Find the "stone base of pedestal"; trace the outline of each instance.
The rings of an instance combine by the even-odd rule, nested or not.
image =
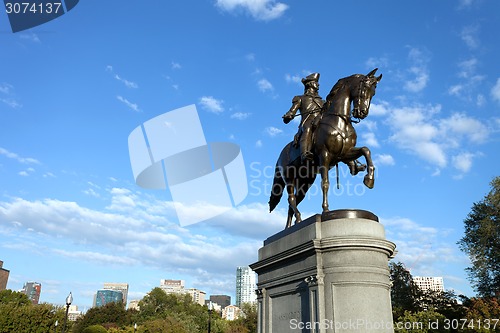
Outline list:
[[[378,221],[378,217],[370,212],[362,210],[335,210],[322,215],[316,215],[294,226],[268,238],[259,252],[259,261],[250,266],[258,275],[258,333],[323,332],[393,332],[388,261],[395,251],[395,244],[385,239],[384,227]]]

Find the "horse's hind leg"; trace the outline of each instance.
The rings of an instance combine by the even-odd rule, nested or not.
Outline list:
[[[329,169],[330,158],[328,158],[328,153],[324,153],[319,156],[319,171],[321,175],[321,186],[323,197],[322,205],[323,213],[328,212],[329,209],[328,198],[329,185],[330,186],[328,175]]]
[[[287,228],[292,226],[291,225],[291,218],[290,211],[291,209],[295,217],[295,223],[297,223],[301,222],[301,215],[297,207],[297,202],[295,194],[295,189],[293,183],[288,183],[287,186],[288,199],[289,207],[289,217],[287,221]]]

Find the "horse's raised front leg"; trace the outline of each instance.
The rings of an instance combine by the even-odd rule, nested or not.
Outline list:
[[[366,159],[367,167],[367,173],[364,178],[363,182],[368,188],[372,189],[374,186],[374,178],[375,168],[372,161],[371,157],[371,153],[368,147],[362,147],[361,150]]]
[[[363,182],[368,188],[372,189],[374,186],[374,174],[375,168],[372,161],[370,149],[366,147],[357,148],[359,147],[353,147],[346,155],[344,161],[351,161],[363,156],[365,156],[367,173],[364,178]]]
[[[299,223],[303,220],[301,220],[301,215],[297,207],[297,202],[295,194],[295,188],[292,182],[291,184],[287,184],[288,201],[289,205],[289,212],[287,222],[287,228],[291,227],[291,213],[292,211],[295,217],[295,223]]]

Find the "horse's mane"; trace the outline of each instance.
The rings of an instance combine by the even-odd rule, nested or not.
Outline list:
[[[363,77],[365,75],[359,74],[356,74],[340,79],[337,82],[332,88],[329,94],[327,95],[325,104],[323,105],[324,110],[328,110],[332,101],[336,94],[346,86],[351,84],[351,80]]]

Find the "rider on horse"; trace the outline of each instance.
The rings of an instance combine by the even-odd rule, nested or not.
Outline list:
[[[294,144],[300,142],[301,161],[312,160],[314,156],[311,150],[313,137],[312,136],[316,122],[314,121],[321,111],[325,101],[318,95],[319,85],[318,81],[320,74],[318,73],[314,73],[301,80],[304,85],[304,95],[296,96],[292,99],[292,106],[288,112],[282,117],[285,124],[289,123],[294,117],[296,113],[300,110],[301,120],[298,133],[295,135]]]

